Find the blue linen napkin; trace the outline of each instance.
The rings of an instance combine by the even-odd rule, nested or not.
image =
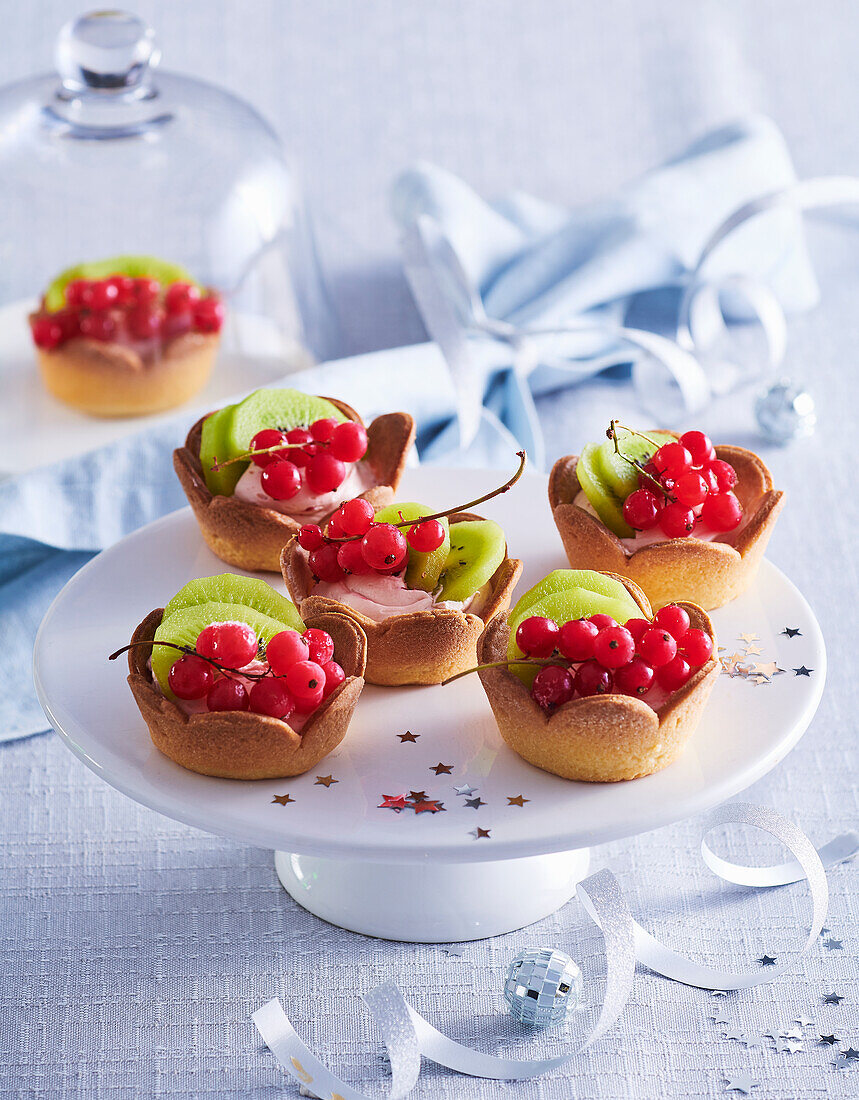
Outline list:
[[[490,316],[517,324],[556,323],[577,315],[620,320],[637,305],[656,324],[659,296],[648,292],[672,286],[693,263],[708,235],[730,209],[755,196],[793,183],[795,176],[783,139],[771,121],[752,117],[701,139],[680,157],[643,177],[612,199],[571,212],[519,194],[490,205],[450,174],[426,165],[406,173],[393,188],[394,213],[406,237],[428,220],[449,243]],[[28,736],[47,728],[32,689],[29,667],[35,631],[50,601],[73,572],[99,549],[186,502],[172,469],[172,452],[202,410],[185,410],[155,429],[132,435],[108,447],[0,483],[0,741]],[[449,361],[453,349],[468,362],[467,376],[458,375],[433,344],[323,364],[284,377],[282,384],[346,399],[368,417],[393,408],[405,408],[417,418],[421,460],[505,468],[520,443],[539,456],[539,430],[531,395],[569,384],[570,376],[552,365],[528,374],[510,367],[509,348],[486,341],[481,349],[472,348],[452,308],[436,332],[438,316],[424,316]],[[803,310],[816,302],[817,290],[795,214],[780,210],[743,229],[719,257],[726,269],[766,277],[787,311]],[[612,337],[577,334],[554,343],[551,354],[577,356],[593,371],[630,361]],[[447,283],[433,285],[434,271],[410,272],[420,307],[429,295],[444,304],[452,295]],[[470,431],[462,433],[465,406],[473,404]]]

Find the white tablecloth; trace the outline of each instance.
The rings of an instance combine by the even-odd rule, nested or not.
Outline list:
[[[784,128],[801,174],[859,170],[858,18],[852,5],[838,2],[571,3],[341,2],[299,4],[147,1],[138,7],[157,24],[169,66],[222,82],[250,98],[289,139],[317,213],[323,254],[348,332],[343,353],[415,341],[423,334],[399,272],[384,192],[393,172],[421,156],[443,163],[488,192],[518,187],[568,203],[603,193],[740,110],[765,109]],[[557,1051],[578,1026],[526,1040],[501,1011],[500,981],[509,957],[524,943],[567,947],[595,983],[600,975],[602,941],[574,904],[528,931],[465,946],[459,959],[436,947],[387,944],[339,931],[304,913],[279,888],[269,852],[232,845],[157,817],[102,784],[49,735],[0,748],[3,796],[0,800],[0,1098],[265,1097],[296,1094],[260,1044],[248,1018],[272,994],[281,996],[303,1038],[354,1083],[377,1089],[386,1069],[380,1039],[358,1006],[357,995],[386,977],[396,979],[419,1010],[454,1037],[531,1057]],[[821,621],[830,654],[829,682],[819,714],[801,744],[747,795],[792,816],[818,844],[857,823],[856,553],[855,422],[859,237],[829,229],[812,237],[826,293],[821,309],[791,326],[787,369],[814,390],[822,423],[814,439],[780,452],[761,448],[745,395],[715,406],[699,423],[718,437],[760,448],[789,497],[770,555],[804,591]],[[838,1071],[817,1035],[833,1033],[859,1048],[859,870],[850,864],[832,872],[829,926],[844,950],[813,949],[791,977],[723,1001],[642,973],[622,1021],[593,1051],[547,1079],[510,1086],[462,1078],[428,1066],[415,1097],[644,1100],[721,1096],[730,1075],[746,1069],[759,1083],[752,1096],[788,1100],[859,1096],[859,1063]],[[695,856],[700,823],[694,821],[596,850],[595,864],[613,867],[642,921],[678,948],[716,965],[787,951],[810,912],[802,885],[758,897],[716,885]],[[541,403],[550,457],[569,452],[612,414],[637,417],[628,388],[600,381]],[[79,6],[70,0],[44,0],[4,11],[3,74],[10,79],[50,65],[50,32]],[[744,1031],[788,1029],[797,1015],[811,1019],[799,1052],[747,1049],[708,1019],[715,1005]],[[845,996],[838,1007],[821,1004],[831,991]],[[745,857],[756,848],[738,840],[734,852]]]

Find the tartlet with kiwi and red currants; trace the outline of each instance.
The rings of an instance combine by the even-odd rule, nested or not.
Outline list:
[[[48,287],[37,311],[29,316],[30,328],[43,381],[50,393],[64,403],[89,414],[104,417],[127,417],[159,412],[185,403],[207,383],[215,360],[226,307],[215,290],[200,286],[186,270],[174,264],[149,256],[122,256],[79,264],[62,272]]]
[[[718,608],[747,589],[753,581],[783,503],[783,493],[774,489],[770,471],[756,454],[739,446],[715,445],[702,431],[690,430],[681,435],[660,431],[639,432],[612,421],[602,442],[586,444],[581,455],[563,457],[554,464],[549,481],[549,503],[571,567],[615,572],[636,581],[656,608],[679,599],[690,599],[707,609]]]
[[[299,775],[314,766],[343,740],[362,688],[367,642],[359,626],[342,616],[322,615],[303,621],[293,604],[262,580],[227,573],[191,581],[161,609],[154,610],[136,627],[130,644],[111,656],[112,660],[128,650],[128,683],[157,748],[180,766],[205,775],[246,780]]]
[[[366,427],[356,410],[338,399],[309,395],[293,389],[261,389],[200,419],[190,430],[184,446],[174,451],[174,467],[210,550],[228,564],[251,571],[280,572],[282,547],[307,523],[324,523],[344,501],[360,496],[376,509],[393,501],[415,433],[414,421],[406,412],[379,415]]]
[[[367,636],[367,681],[377,685],[437,684],[475,663],[477,641],[486,624],[508,607],[512,591],[521,572],[521,562],[508,556],[505,534],[500,525],[469,510],[511,487],[521,474],[525,461],[523,453],[517,473],[506,484],[471,502],[438,512],[418,502],[398,502],[377,510],[365,499],[346,500],[324,525],[306,524],[283,550],[282,569],[287,588],[305,617],[334,612],[351,618]]]
[[[654,614],[643,591],[625,576],[588,570],[556,570],[523,595],[508,615],[500,615],[487,625],[478,646],[478,672],[504,741],[528,762],[564,778],[592,782],[612,782],[639,778],[665,768],[678,758],[698,723],[719,672],[714,631],[708,615],[695,604],[684,602],[668,604]]]

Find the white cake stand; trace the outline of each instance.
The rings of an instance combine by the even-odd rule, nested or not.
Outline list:
[[[587,870],[589,845],[641,833],[706,810],[744,789],[776,765],[798,741],[818,707],[825,675],[825,650],[815,617],[793,584],[765,561],[754,590],[712,615],[721,642],[730,653],[747,649],[740,634],[757,635],[749,660],[782,668],[767,684],[722,675],[684,757],[663,772],[634,782],[604,785],[571,783],[529,766],[502,743],[478,678],[470,676],[447,687],[365,688],[345,742],[308,775],[286,780],[241,782],[203,777],[175,765],[155,749],[126,684],[124,662],[107,663],[107,655],[128,640],[137,623],[190,579],[226,570],[205,546],[188,508],[151,524],[94,558],[62,590],[42,623],[35,649],[35,679],[39,698],[51,723],[75,755],[114,787],[152,809],[204,830],[275,850],[276,871],[289,893],[306,909],[344,928],[380,937],[423,942],[459,941],[507,932],[542,918],[566,902]],[[547,505],[545,478],[529,474],[513,491],[480,508],[506,528],[511,553],[525,562],[520,593],[565,560]],[[424,468],[407,471],[399,496],[437,507],[474,498],[503,479],[485,471]],[[413,790],[444,806],[436,812],[381,808],[385,796],[409,795]]]

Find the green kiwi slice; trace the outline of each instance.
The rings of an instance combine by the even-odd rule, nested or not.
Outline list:
[[[618,494],[606,476],[602,462],[601,445],[588,442],[583,449],[576,468],[576,474],[581,487],[603,524],[619,537],[632,538],[635,533],[632,527],[625,521],[622,510],[624,497]]]
[[[443,517],[440,522],[445,532],[445,538],[441,545],[434,551],[427,553],[416,551],[410,547],[408,553],[408,563],[405,575],[406,584],[410,588],[433,592],[437,587],[450,550],[450,530],[447,518]],[[394,503],[382,509],[375,516],[376,522],[397,523],[401,520],[416,521],[433,513],[433,509],[414,502]]]
[[[229,424],[236,405],[228,405],[205,418],[202,425],[200,451],[200,458],[204,479],[209,490],[214,495],[230,495],[234,492],[236,484],[249,463],[236,462],[218,469],[213,469],[215,462],[230,457],[228,446],[228,438]]]
[[[293,603],[264,580],[227,572],[222,574],[194,579],[184,586],[166,605],[163,618],[167,619],[179,610],[209,602],[240,605],[252,609],[280,622],[287,627],[303,633],[304,625]]]
[[[121,255],[102,260],[82,262],[66,269],[51,282],[45,293],[45,307],[50,312],[61,310],[66,306],[65,287],[75,279],[100,280],[115,274],[133,277],[148,277],[156,279],[164,286],[180,281],[199,285],[186,269],[177,264],[147,255]]]
[[[292,389],[259,389],[235,406],[227,428],[227,440],[230,457],[245,453],[254,434],[264,429],[275,428],[289,429],[298,426],[306,426],[319,419],[332,418],[341,422],[347,419],[343,412],[327,400]]]
[[[478,591],[493,575],[504,559],[506,552],[506,541],[504,531],[496,522],[489,520],[475,520],[453,523],[450,528],[450,547],[441,577],[442,584],[440,599],[444,601],[466,601]]]
[[[606,481],[616,496],[623,500],[639,487],[639,477],[637,468],[628,461],[646,463],[660,446],[675,439],[669,432],[653,432],[645,434],[634,433],[622,427],[617,427],[618,445],[624,457],[616,453],[613,441],[608,440],[600,444],[599,455],[600,467]]]
[[[571,589],[580,589],[620,601],[629,606],[629,615],[634,616],[640,614],[640,609],[622,582],[592,570],[582,570],[560,569],[550,573],[521,597],[510,613],[510,621],[516,620],[516,626],[527,617],[531,607],[548,596]]]

